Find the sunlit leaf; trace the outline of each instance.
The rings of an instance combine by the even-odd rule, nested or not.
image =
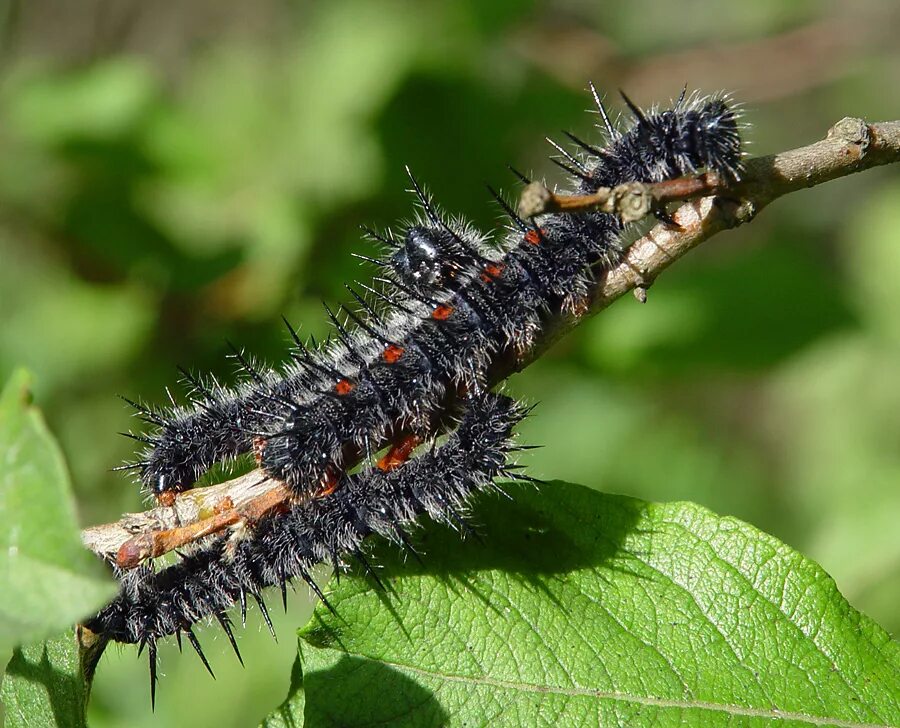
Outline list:
[[[483,545],[431,525],[421,535],[424,563],[382,557],[389,584],[387,593],[377,591],[364,577],[343,579],[330,596],[338,615],[321,608],[303,631],[292,694],[266,725],[424,725],[895,725],[900,719],[900,649],[880,627],[851,608],[823,569],[783,544],[744,523],[688,503],[650,504],[557,482],[538,489],[514,489],[512,502],[498,500],[478,503]]]

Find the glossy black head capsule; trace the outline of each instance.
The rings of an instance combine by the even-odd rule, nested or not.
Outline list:
[[[409,229],[404,237],[402,245],[391,257],[391,262],[394,269],[403,282],[410,286],[430,288],[442,277],[442,265],[438,238],[430,229],[419,226],[414,226]]]
[[[467,264],[460,246],[453,234],[445,229],[414,225],[408,229],[399,248],[390,258],[390,264],[401,284],[419,292],[428,293],[452,287],[452,281]]]

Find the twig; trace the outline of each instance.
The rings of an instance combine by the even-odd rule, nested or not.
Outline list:
[[[572,213],[595,211],[617,215],[626,223],[638,221],[651,212],[662,209],[666,203],[713,195],[730,190],[727,184],[714,173],[705,173],[694,176],[682,177],[655,183],[628,182],[612,188],[602,187],[592,194],[584,195],[561,195],[553,192],[539,182],[532,182],[523,189],[518,206],[518,214],[523,218],[530,218],[549,213]]]
[[[173,506],[160,506],[143,512],[126,514],[116,522],[87,528],[81,532],[82,543],[90,550],[106,559],[119,562],[123,568],[128,568],[151,556],[157,556],[183,544],[166,544],[167,534],[198,524],[206,524],[212,521],[219,522],[230,514],[234,514],[236,524],[240,515],[248,511],[258,512],[259,506],[257,502],[283,490],[284,486],[277,481],[269,479],[260,469],[217,485],[192,489],[179,494]]]
[[[529,351],[496,360],[489,371],[489,382],[495,385],[539,358],[550,345],[581,322],[633,289],[639,300],[646,300],[646,291],[660,273],[693,248],[720,231],[751,221],[766,205],[785,194],[874,167],[900,161],[900,120],[868,125],[858,119],[844,118],[832,127],[823,141],[779,154],[746,160],[740,182],[728,184],[712,173],[654,185],[631,184],[586,197],[561,196],[532,187],[530,193],[540,192],[527,211],[534,215],[542,212],[584,210],[613,204],[612,210],[629,217],[631,210],[646,207],[645,214],[666,201],[691,199],[673,214],[677,226],[659,224],[632,245],[619,265],[607,271],[598,271],[598,277],[582,310],[576,315],[559,314],[549,318],[536,343]],[[97,555],[127,567],[219,530],[257,519],[263,514],[287,505],[290,497],[283,484],[269,478],[261,469],[214,486],[190,490],[179,495],[174,505],[123,516],[118,522],[87,528],[82,533],[83,544]]]
[[[623,222],[636,222],[655,210],[661,210],[666,203],[691,200],[697,197],[706,197],[730,190],[727,184],[711,171],[694,177],[680,177],[662,182],[627,182],[616,187],[602,187],[591,195],[558,195],[539,182],[533,182],[525,187],[519,200],[519,216],[525,218],[556,212],[570,213],[594,210],[620,216]]]

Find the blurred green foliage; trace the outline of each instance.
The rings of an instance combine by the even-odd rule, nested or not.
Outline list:
[[[30,402],[28,373],[18,370],[0,390],[0,451],[4,468],[0,476],[0,653],[6,654],[9,649],[23,642],[34,642],[71,627],[74,622],[95,610],[116,594],[115,584],[95,558],[83,548],[79,535],[70,480],[59,449],[38,411]]]
[[[711,91],[725,86],[745,103],[752,153],[766,153],[813,141],[843,115],[896,119],[900,54],[889,32],[899,19],[889,0],[864,0],[851,6],[768,1],[727,7],[703,0],[684,5],[645,0],[637,3],[466,1],[191,3],[164,8],[133,2],[85,2],[67,9],[54,3],[4,1],[0,11],[0,380],[20,364],[36,372],[36,396],[71,465],[83,523],[100,522],[141,506],[138,490],[109,469],[131,454],[133,444],[113,434],[135,424],[116,394],[158,402],[177,378],[175,364],[232,377],[226,338],[274,362],[284,355],[283,314],[315,334],[326,329],[318,300],[344,300],[343,282],[368,275],[347,253],[366,250],[358,225],[385,226],[412,213],[402,165],[410,164],[445,208],[490,229],[498,219],[483,182],[516,192],[505,163],[554,178],[542,137],[564,128],[592,136],[584,86],[591,79],[611,95],[621,86],[644,105],[674,97],[684,83]],[[661,278],[645,307],[627,299],[585,325],[509,385],[514,393],[542,403],[521,430],[524,440],[548,446],[527,459],[534,473],[655,500],[688,499],[750,521],[823,564],[852,604],[894,631],[900,628],[900,537],[900,185],[896,168],[853,177],[780,201],[749,226],[714,239]],[[198,663],[162,652],[164,679],[155,719],[150,717],[144,666],[129,650],[104,658],[95,685],[90,717],[94,726],[179,724],[179,706],[189,699],[200,726],[254,723],[286,695],[294,649],[289,630],[303,621],[285,617],[277,649],[252,624],[241,640],[249,670],[233,666],[222,638],[209,650],[220,680],[207,681]]]

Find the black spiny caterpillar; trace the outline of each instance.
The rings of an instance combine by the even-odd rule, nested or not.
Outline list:
[[[553,312],[578,310],[597,270],[620,260],[622,224],[616,216],[595,212],[545,215],[538,223],[522,220],[497,196],[511,223],[502,240],[492,248],[486,237],[461,221],[444,217],[411,176],[421,209],[418,219],[398,233],[371,234],[388,249],[384,257],[367,259],[384,270],[366,297],[348,286],[357,306],[328,311],[335,333],[324,345],[301,342],[293,331],[292,361],[281,371],[260,369],[237,353],[247,375],[235,388],[186,374],[194,405],[163,410],[139,408],[156,429],[141,437],[149,446],[134,465],[144,486],[163,501],[190,487],[212,465],[252,451],[268,477],[285,483],[298,498],[290,509],[249,525],[240,536],[225,534],[207,540],[177,564],[154,573],[148,566],[120,574],[122,589],[118,598],[87,623],[88,628],[113,640],[147,646],[154,683],[157,640],[184,632],[199,651],[191,626],[203,618],[214,615],[232,637],[226,609],[238,603],[244,616],[247,595],[260,599],[260,590],[300,576],[319,592],[308,571],[318,561],[328,561],[340,570],[347,555],[362,558],[362,539],[375,532],[407,546],[405,530],[423,513],[442,521],[464,524],[460,513],[474,493],[491,485],[496,476],[527,478],[507,465],[511,429],[524,412],[506,397],[487,393],[487,372],[499,356],[528,350]],[[595,91],[593,95],[608,138],[600,148],[569,135],[578,149],[557,162],[573,176],[579,194],[632,181],[656,182],[707,168],[727,178],[737,178],[741,156],[738,118],[723,96],[682,95],[670,110],[643,112],[626,99],[634,118],[628,131],[615,130]],[[413,456],[412,445],[434,438],[453,416],[460,422],[444,444]],[[394,462],[373,464],[374,454],[387,444],[403,452]],[[361,472],[348,476],[347,467],[363,461]]]

